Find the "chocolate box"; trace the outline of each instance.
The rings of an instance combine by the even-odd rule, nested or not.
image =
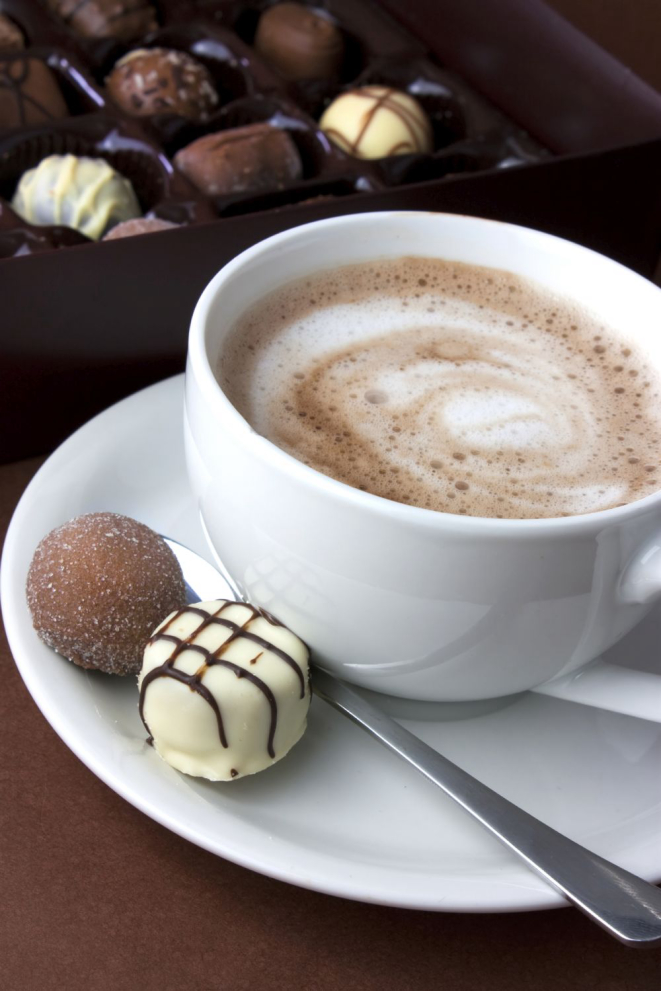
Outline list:
[[[89,416],[139,387],[183,369],[189,317],[203,286],[226,261],[256,241],[287,228],[340,213],[394,209],[465,212],[532,226],[586,244],[650,276],[660,248],[661,96],[538,0],[383,0],[314,0],[340,26],[346,46],[339,72],[326,81],[291,82],[278,75],[253,49],[255,29],[267,0],[166,0],[155,5],[158,27],[130,41],[84,38],[36,0],[4,0],[0,9],[24,30],[30,55],[45,61],[54,74],[67,106],[68,117],[0,130],[0,424],[3,461],[47,451]],[[19,176],[48,154],[67,152],[103,157],[132,181],[144,213],[177,223],[177,229],[105,242],[92,242],[68,228],[28,226],[9,205]],[[287,131],[300,153],[302,176],[269,190],[205,197],[172,164],[177,150],[202,135],[264,120]],[[434,151],[365,162],[335,148],[316,125],[323,108],[339,92],[362,84],[384,84],[408,91],[424,106],[434,129]],[[168,114],[145,118],[129,117],[109,99],[103,82],[117,58],[137,47],[168,47],[190,53],[207,67],[219,96],[219,108],[201,124]],[[2,52],[0,62],[22,57]]]

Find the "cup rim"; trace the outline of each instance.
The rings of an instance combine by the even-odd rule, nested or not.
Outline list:
[[[209,311],[225,283],[246,264],[313,229],[358,226],[368,218],[372,222],[395,222],[401,218],[428,218],[500,226],[514,230],[531,239],[561,246],[619,270],[645,286],[646,290],[661,290],[644,277],[616,260],[570,240],[532,228],[495,219],[463,214],[438,211],[375,211],[366,213],[347,214],[310,222],[286,229],[256,243],[235,256],[218,271],[202,292],[192,314],[188,340],[186,398],[191,378],[195,378],[214,413],[221,417],[226,429],[232,429],[244,445],[275,468],[340,501],[419,528],[436,530],[440,527],[450,527],[459,535],[477,530],[495,537],[507,538],[574,531],[578,528],[585,530],[598,530],[649,510],[661,502],[661,487],[651,494],[619,506],[587,513],[556,517],[523,519],[462,515],[401,503],[353,487],[303,463],[257,432],[229,401],[215,375],[207,353],[206,334]]]

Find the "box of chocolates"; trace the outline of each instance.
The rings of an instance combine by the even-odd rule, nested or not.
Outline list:
[[[2,457],[6,460],[47,450],[90,415],[134,389],[183,368],[189,317],[203,286],[223,264],[250,244],[285,228],[341,213],[388,209],[443,210],[477,214],[544,229],[594,247],[649,275],[657,259],[660,224],[657,188],[661,154],[661,97],[536,0],[411,0],[317,0],[295,3],[275,0],[4,0],[0,5],[0,287],[3,303],[0,337]]]

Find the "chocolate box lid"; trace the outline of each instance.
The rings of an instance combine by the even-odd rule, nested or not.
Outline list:
[[[417,0],[405,5],[394,0],[334,0],[309,4],[337,22],[345,38],[346,56],[336,77],[324,80],[286,80],[254,50],[255,31],[267,0],[164,1],[157,6],[158,28],[131,42],[82,38],[34,0],[3,0],[1,10],[21,25],[29,45],[27,55],[41,58],[55,75],[69,109],[68,117],[0,130],[0,274],[4,313],[0,331],[2,456],[5,461],[49,449],[93,413],[143,385],[183,369],[189,318],[198,296],[214,273],[243,248],[282,229],[340,213],[389,209],[427,209],[476,214],[536,227],[584,243],[649,275],[658,257],[661,207],[657,190],[661,151],[661,96],[537,0]],[[177,223],[177,229],[95,244],[69,228],[28,225],[12,210],[11,199],[21,173],[52,151],[101,156],[133,180],[144,214]],[[318,127],[318,117],[335,95],[360,84],[393,86],[417,97],[434,127],[434,151],[365,162],[333,146]],[[286,130],[303,163],[300,177],[268,188],[209,196],[198,190],[173,162],[178,150],[200,136],[260,122]],[[193,55],[208,68],[221,99],[218,110],[202,123],[169,114],[135,119],[113,104],[103,83],[116,59],[135,47],[170,47]]]

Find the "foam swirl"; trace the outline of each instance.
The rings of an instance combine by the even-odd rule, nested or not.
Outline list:
[[[661,425],[652,403],[659,389],[646,370],[644,358],[620,337],[608,336],[598,322],[510,275],[425,259],[403,259],[374,266],[354,266],[288,287],[249,314],[234,334],[219,375],[232,400],[258,431],[298,458],[341,481],[391,499],[453,513],[514,518],[534,518],[576,514],[607,508],[647,494],[657,486]]]

